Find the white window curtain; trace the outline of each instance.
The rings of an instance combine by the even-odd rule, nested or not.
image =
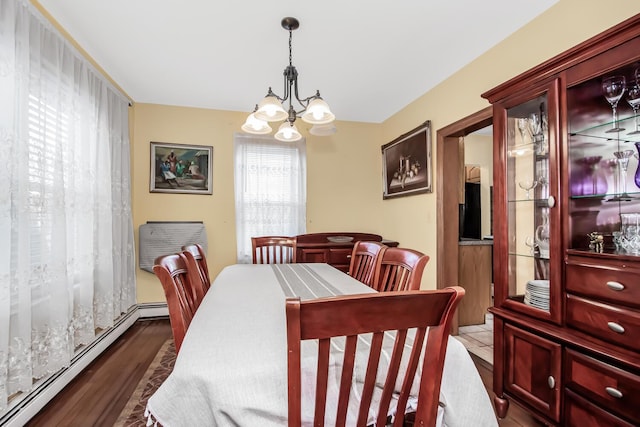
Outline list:
[[[234,139],[235,165],[235,199],[236,215],[237,259],[239,263],[252,263],[251,237],[270,235],[292,236],[305,233],[306,227],[306,148],[304,138],[296,142],[281,142],[270,136],[259,136],[236,133]]]
[[[0,353],[0,416],[7,408],[11,397],[27,392],[42,379],[68,365],[77,349],[95,339],[97,332],[113,325],[115,320],[135,303],[135,266],[130,187],[128,101],[107,82],[53,27],[29,2],[22,0],[0,0],[0,163],[2,167],[3,184],[0,193]]]

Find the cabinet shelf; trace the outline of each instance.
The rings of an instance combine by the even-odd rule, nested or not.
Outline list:
[[[598,200],[602,202],[635,202],[640,201],[640,190],[636,189],[632,192],[622,193],[608,193],[602,194],[580,195],[573,195],[569,197],[572,199],[577,200],[581,199],[594,200]]]
[[[613,120],[595,124],[578,130],[568,132],[570,136],[581,136],[607,140],[618,140],[621,142],[635,142],[640,141],[640,135],[629,135],[627,134],[635,129],[635,119],[637,116],[640,121],[640,116],[631,115],[629,116],[619,118],[617,125],[624,128],[624,130],[617,132],[606,132],[613,128]]]

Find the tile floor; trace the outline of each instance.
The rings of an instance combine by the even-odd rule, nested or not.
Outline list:
[[[459,335],[455,337],[464,344],[469,352],[474,354],[493,365],[493,316],[490,312],[485,317],[485,324],[464,326],[459,327]]]

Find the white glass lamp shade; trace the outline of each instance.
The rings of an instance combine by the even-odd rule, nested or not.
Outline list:
[[[335,115],[331,112],[329,107],[327,103],[320,98],[315,98],[310,102],[301,118],[306,122],[310,124],[318,125],[330,123],[335,119]]]
[[[266,121],[260,120],[255,117],[255,113],[251,113],[247,118],[246,122],[240,128],[245,132],[252,134],[267,134],[271,133],[272,129]]]
[[[279,129],[274,136],[276,140],[287,142],[292,142],[300,140],[302,136],[294,124],[292,124],[287,121],[280,125]]]
[[[310,130],[309,129],[309,133],[315,136],[327,136],[335,134],[337,130],[335,124],[333,123],[326,123],[328,124],[316,125],[312,126]]]
[[[278,121],[284,120],[288,118],[288,114],[283,107],[280,101],[273,95],[269,95],[262,99],[258,105],[258,108],[254,115],[257,119],[269,122]]]

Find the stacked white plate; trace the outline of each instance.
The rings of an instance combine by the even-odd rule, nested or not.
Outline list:
[[[547,311],[549,310],[549,280],[532,280],[527,282],[524,299],[525,304]]]

